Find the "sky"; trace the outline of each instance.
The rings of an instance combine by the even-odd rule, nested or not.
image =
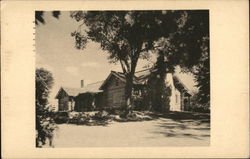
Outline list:
[[[79,50],[74,47],[74,38],[70,36],[72,32],[76,30],[79,25],[75,20],[70,17],[70,13],[65,11],[60,14],[59,19],[54,18],[51,14],[51,12],[45,12],[44,16],[45,24],[40,24],[36,26],[35,41],[36,39],[36,68],[40,68],[42,67],[48,70],[52,73],[54,80],[54,85],[51,92],[49,101],[56,106],[57,102],[55,97],[59,89],[63,86],[67,87],[80,88],[80,80],[84,79],[84,85],[98,81],[105,80],[111,71],[112,70],[117,71],[121,71],[120,64],[110,64],[107,58],[107,52],[103,51],[98,43],[89,42],[84,50]],[[187,87],[193,90],[195,84],[192,76],[187,74],[178,73],[178,76],[185,80],[185,83]],[[155,57],[152,55],[150,61],[140,59],[137,66],[137,71],[142,70],[145,65],[150,64],[155,61]],[[181,71],[177,69],[177,72]]]

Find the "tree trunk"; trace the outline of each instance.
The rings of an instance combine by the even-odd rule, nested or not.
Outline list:
[[[126,108],[128,111],[129,112],[130,112],[133,105],[132,98],[133,81],[133,76],[134,78],[135,71],[137,64],[140,53],[141,52],[134,52],[132,57],[131,58],[131,63],[130,67],[127,61],[124,61],[125,65],[121,60],[121,63],[123,70],[124,73],[126,78],[125,91]],[[124,69],[124,66],[128,67],[126,68],[128,69]],[[127,66],[126,64],[127,62]]]
[[[129,111],[130,110],[132,106],[132,98],[131,100],[132,95],[133,81],[133,75],[130,73],[126,75],[126,80],[125,89],[125,93],[126,107]]]

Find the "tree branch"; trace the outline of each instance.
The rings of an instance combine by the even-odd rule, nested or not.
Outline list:
[[[124,74],[128,73],[127,72],[127,71],[124,65],[122,60],[121,59],[119,60]]]
[[[142,52],[156,49],[161,47],[163,46],[154,46],[150,49],[148,48],[144,48],[139,51]]]

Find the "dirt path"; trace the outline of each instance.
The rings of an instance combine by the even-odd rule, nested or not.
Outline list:
[[[161,146],[209,146],[210,134],[210,123],[205,120],[175,120],[163,118],[159,118],[151,121],[133,122],[127,122],[121,123],[117,122],[113,122],[105,126],[89,126],[79,125],[61,124],[55,135],[54,143],[55,147],[127,147],[144,146],[142,147]]]

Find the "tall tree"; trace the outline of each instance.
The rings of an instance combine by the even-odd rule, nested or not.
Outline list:
[[[137,64],[139,58],[148,58],[148,50],[156,49],[155,42],[161,37],[169,37],[176,32],[183,21],[183,11],[90,11],[86,12],[79,11],[71,13],[71,17],[77,21],[82,23],[76,31],[72,33],[72,36],[75,37],[75,44],[76,48],[80,49],[84,49],[88,41],[93,41],[99,43],[102,49],[108,52],[110,62],[119,62],[126,78],[125,95],[128,107],[132,106],[131,105],[131,95],[133,84],[133,79]],[[82,26],[86,27],[85,31],[82,31]]]
[[[197,84],[198,90],[197,97],[198,103],[202,105],[209,106],[210,104],[210,61],[209,34],[209,14],[208,10],[201,10],[199,11],[191,11],[187,12],[187,21],[184,27],[182,32],[178,33],[180,37],[179,44],[182,40],[182,43],[186,45],[185,46],[181,51],[192,50],[199,52],[200,52],[200,56],[190,57],[195,59],[189,61],[188,66],[192,66],[193,63],[198,63],[193,66],[191,70],[194,73]]]
[[[179,27],[177,31],[167,38],[162,38],[157,41],[158,45],[162,47],[156,49],[157,52],[161,53],[160,55],[164,54],[164,61],[165,65],[162,64],[161,67],[156,67],[161,78],[163,78],[167,72],[174,73],[174,67],[180,65],[183,71],[189,71],[194,73],[199,91],[197,97],[201,104],[209,103],[210,97],[210,83],[209,60],[209,12],[206,10],[197,10],[195,11],[184,11],[183,20]],[[157,63],[162,63],[163,59],[158,57]]]
[[[153,68],[154,70],[151,74],[152,79],[148,81],[149,88],[148,86],[149,98],[153,99],[151,100],[151,104],[152,102],[151,108],[156,111],[168,111],[170,107],[170,98],[169,98],[171,95],[171,88],[166,85],[166,74],[170,71],[166,68],[170,68],[169,67],[165,61],[164,51],[159,51],[158,54],[157,60]]]
[[[53,79],[52,74],[48,71],[42,68],[36,70],[35,84],[36,88],[36,130],[37,134],[36,141],[36,147],[40,147],[46,143],[46,139],[49,139],[50,143],[52,146],[52,142],[53,132],[56,127],[55,127],[53,119],[53,114],[49,108],[48,105],[48,99],[50,91],[53,85]]]
[[[197,100],[196,102],[200,105],[207,108],[210,108],[210,66],[209,55],[208,38],[204,38],[203,40],[202,51],[202,56],[199,61],[199,63],[193,70],[197,84],[198,90],[199,90],[197,93]]]

